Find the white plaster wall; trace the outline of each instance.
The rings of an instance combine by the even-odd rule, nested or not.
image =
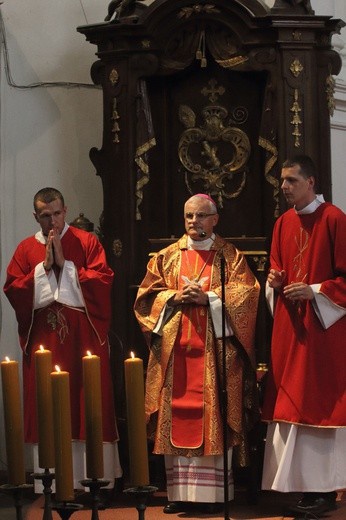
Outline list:
[[[92,146],[101,147],[102,131],[102,95],[100,89],[83,87],[51,86],[32,88],[19,88],[8,85],[5,73],[5,48],[2,35],[1,53],[0,118],[1,122],[0,139],[0,271],[0,359],[7,355],[20,361],[21,355],[18,344],[17,329],[14,313],[2,292],[6,267],[18,242],[36,231],[37,226],[32,215],[32,199],[37,190],[45,186],[55,186],[64,193],[68,209],[68,216],[71,221],[82,212],[97,226],[102,208],[102,187],[89,158],[89,151]],[[107,0],[103,2],[92,0],[32,0],[24,3],[20,0],[4,0],[1,11],[4,26],[13,83],[20,86],[48,82],[66,82],[92,84],[89,74],[91,65],[95,59],[95,47],[86,42],[85,37],[76,31],[76,26],[103,21],[107,11]],[[0,469],[5,468],[4,439],[2,432],[2,397],[0,391]]]
[[[36,231],[37,226],[32,216],[32,197],[38,189],[50,185],[58,188],[64,193],[68,209],[68,216],[71,221],[82,212],[97,225],[102,208],[102,192],[101,181],[96,175],[89,157],[89,151],[92,146],[100,147],[102,136],[102,98],[100,89],[84,87],[51,86],[32,88],[17,88],[39,83],[68,82],[91,85],[89,74],[91,64],[95,61],[95,47],[87,42],[76,30],[77,26],[103,21],[107,12],[108,0],[29,0],[4,0],[0,8],[6,34],[6,39],[13,83],[18,86],[9,86],[5,73],[5,52],[2,34],[0,73],[0,266],[0,359],[7,355],[14,359],[21,360],[14,314],[2,292],[6,267],[18,242]],[[346,148],[346,65],[337,80],[336,97],[337,109],[332,121],[333,191],[335,203],[346,209],[346,185],[343,163],[343,153]],[[311,0],[317,14],[328,14],[346,20],[346,9],[345,0]],[[4,440],[2,432],[2,397],[0,391],[0,469],[5,469]],[[335,40],[335,44],[345,60],[345,29]],[[266,0],[270,7],[275,0]]]

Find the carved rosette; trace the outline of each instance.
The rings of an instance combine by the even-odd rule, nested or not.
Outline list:
[[[290,70],[293,76],[297,78],[304,69],[304,68],[299,59],[296,58],[291,64],[290,66]]]

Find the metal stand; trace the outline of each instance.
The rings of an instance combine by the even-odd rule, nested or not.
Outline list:
[[[52,520],[52,502],[51,498],[52,492],[52,482],[55,476],[55,473],[51,473],[47,467],[42,473],[34,473],[32,476],[36,479],[41,480],[43,485],[44,503],[44,511],[43,515],[42,520]]]
[[[15,486],[10,484],[0,485],[0,491],[3,492],[7,494],[12,494],[16,511],[16,520],[23,520],[22,509],[22,492],[24,489],[28,489],[34,487],[30,484],[23,484]]]
[[[79,481],[85,487],[89,487],[92,499],[92,513],[91,520],[99,520],[98,512],[100,503],[100,497],[99,492],[101,487],[107,486],[110,482],[109,480],[95,479],[87,479]]]
[[[144,520],[145,516],[144,517],[148,498],[155,492],[159,489],[153,486],[137,486],[139,487],[129,488],[124,490],[124,493],[128,493],[130,495],[135,497],[136,504],[136,508],[138,512],[138,520]]]
[[[80,504],[66,502],[62,502],[64,503],[59,503],[54,506],[53,509],[58,512],[59,516],[64,520],[68,520],[74,512],[81,510],[84,507]]]
[[[225,294],[225,259],[222,252],[220,258],[220,265],[221,287],[222,291],[221,295],[222,307],[222,386],[221,393],[222,399],[221,403],[222,407],[223,441],[223,462],[224,484],[224,519],[229,520],[229,494],[228,463],[228,430],[227,413],[228,403],[227,380],[226,353],[225,325],[226,323]]]

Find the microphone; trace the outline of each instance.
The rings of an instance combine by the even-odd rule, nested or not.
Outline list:
[[[206,237],[206,232],[202,231],[199,232],[199,237],[202,238]]]

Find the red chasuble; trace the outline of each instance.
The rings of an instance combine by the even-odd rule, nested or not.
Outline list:
[[[171,439],[173,446],[183,448],[197,448],[203,444],[203,422],[204,402],[205,348],[208,320],[206,307],[199,305],[184,305],[179,329],[174,346],[173,377]],[[212,268],[215,251],[207,251],[183,250],[179,280],[179,290],[189,281],[198,283],[202,286],[204,291],[208,291],[210,286]]]
[[[263,419],[316,426],[329,427],[346,426],[346,355],[345,351],[346,325],[346,315],[328,328],[324,329],[314,309],[312,302],[291,303],[279,291],[276,302],[272,340],[272,365],[266,386],[266,393],[263,411]],[[286,278],[284,285],[298,281],[303,281],[309,284],[322,284],[320,292],[331,301],[341,307],[346,308],[346,216],[341,210],[328,203],[323,203],[313,214],[299,215],[292,209],[280,217],[275,226],[271,252],[271,267],[279,271],[286,270]]]
[[[37,431],[35,385],[35,370],[34,353],[41,344],[53,352],[53,365],[58,364],[62,370],[70,372],[70,379],[72,422],[72,439],[85,439],[82,382],[82,358],[88,350],[100,357],[101,365],[103,428],[103,440],[109,442],[117,440],[118,436],[116,428],[113,395],[113,388],[110,373],[108,335],[111,314],[110,295],[113,277],[113,273],[107,265],[104,251],[98,240],[92,234],[76,228],[70,227],[61,239],[65,259],[73,261],[76,267],[85,305],[83,309],[72,308],[55,302],[42,309],[33,310],[34,292],[34,272],[36,265],[45,259],[45,244],[38,242],[34,236],[26,239],[19,244],[9,265],[4,290],[16,313],[21,346],[23,350],[24,420],[24,429],[25,441],[31,443],[38,442]]]

